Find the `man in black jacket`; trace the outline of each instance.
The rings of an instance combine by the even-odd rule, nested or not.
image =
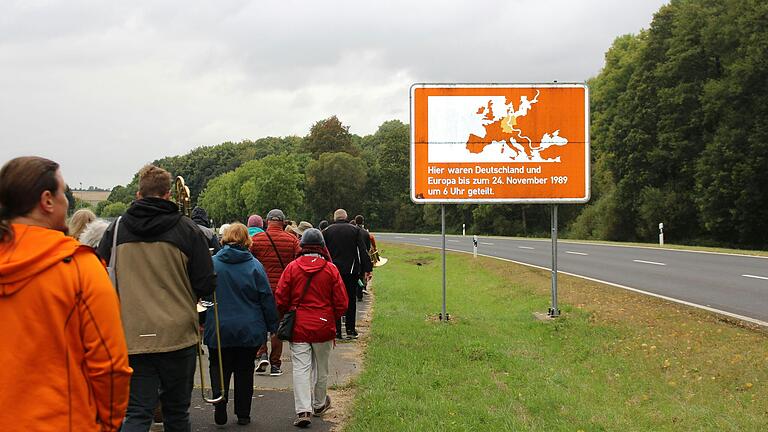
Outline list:
[[[355,328],[356,314],[356,304],[354,300],[357,296],[358,285],[362,283],[361,279],[367,279],[372,269],[362,230],[356,226],[349,223],[347,212],[343,209],[339,209],[334,212],[334,222],[322,232],[333,262],[337,267],[342,277],[350,300],[345,316],[346,336],[351,339],[357,338],[358,334]],[[336,338],[341,339],[341,320],[336,320]]]
[[[120,298],[121,314],[128,346],[129,362],[134,371],[131,379],[130,400],[122,432],[148,431],[151,425],[154,408],[160,398],[166,430],[190,431],[189,411],[195,366],[198,320],[196,305],[198,298],[211,294],[215,287],[215,276],[206,238],[197,225],[190,219],[182,216],[177,205],[170,200],[171,175],[167,171],[149,164],[140,171],[137,198],[123,215],[107,229],[97,251],[106,262],[115,254],[116,289]],[[113,239],[117,245],[113,251]]]
[[[201,207],[195,207],[191,213],[191,218],[198,226],[208,241],[209,248],[213,249],[212,254],[217,253],[221,248],[220,240],[216,233],[211,229],[210,220],[205,209]]]

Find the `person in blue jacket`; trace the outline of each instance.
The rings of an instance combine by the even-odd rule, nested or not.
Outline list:
[[[276,306],[266,273],[262,265],[249,251],[251,240],[246,226],[240,223],[234,223],[228,228],[222,238],[223,248],[213,256],[214,269],[217,274],[217,284],[216,293],[220,325],[222,363],[224,376],[224,395],[228,395],[230,379],[234,373],[234,410],[239,425],[247,425],[250,421],[250,413],[253,390],[255,359],[258,347],[266,342],[265,336],[267,332],[276,332],[278,323]],[[209,367],[214,399],[221,395],[218,359],[218,346],[215,331],[214,309],[210,307],[205,324],[204,341],[209,349]],[[215,406],[214,420],[217,425],[227,424],[227,398]]]

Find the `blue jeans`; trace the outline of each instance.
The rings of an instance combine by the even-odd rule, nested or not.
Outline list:
[[[162,403],[162,409],[164,420],[164,431],[169,432],[189,432],[191,428],[189,417],[189,410],[195,370],[196,352],[196,347],[192,346],[180,350],[164,353],[138,354],[129,356],[129,363],[133,370],[130,389],[130,398],[125,420],[121,432],[146,432],[151,428],[153,417],[153,411],[159,399]]]

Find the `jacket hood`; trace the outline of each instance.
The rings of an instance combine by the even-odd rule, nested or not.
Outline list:
[[[311,255],[303,255],[298,258],[294,261],[298,263],[297,264],[304,272],[312,274],[320,271],[327,265],[328,261],[321,256]]]
[[[14,232],[14,242],[0,243],[0,297],[12,295],[22,289],[38,274],[68,257],[72,256],[81,245],[75,239],[65,236],[62,232],[41,227],[19,224],[12,224]]]
[[[206,238],[207,240],[211,241],[215,235],[215,232],[210,228],[201,225],[197,225]]]
[[[133,233],[140,236],[147,237],[156,236],[169,230],[176,225],[182,216],[177,205],[170,201],[161,198],[149,197],[134,201],[128,209],[121,222]]]
[[[325,245],[319,246],[321,245],[307,245],[303,246],[302,245],[299,255],[314,254],[319,254],[328,261],[332,261],[330,253]]]
[[[196,224],[201,225],[207,228],[210,228],[210,220],[206,210],[200,207],[195,207],[191,213],[191,218]]]
[[[244,262],[254,258],[249,250],[235,246],[229,245],[225,245],[215,256],[221,261],[225,263],[234,264]]]

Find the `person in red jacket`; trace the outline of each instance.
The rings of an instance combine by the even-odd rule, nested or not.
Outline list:
[[[57,163],[40,157],[20,157],[7,162],[0,171],[0,314],[2,321],[4,347],[0,354],[0,431],[55,431],[82,432],[117,431],[122,423],[128,402],[131,372],[117,296],[104,267],[92,249],[65,235],[68,203],[65,193],[65,185]]]
[[[263,234],[257,234],[253,236],[250,251],[258,261],[262,263],[266,271],[271,289],[274,293],[277,287],[278,282],[285,268],[293,261],[300,251],[298,239],[293,235],[284,231],[285,214],[279,209],[272,209],[267,215],[267,228]],[[268,365],[270,369],[270,376],[282,376],[281,361],[283,342],[273,334],[270,340],[271,354],[267,358],[267,343],[262,345],[257,352],[258,364],[255,371],[260,374],[266,371]]]
[[[290,345],[293,374],[293,382],[296,418],[293,425],[306,428],[311,422],[311,415],[319,416],[329,409],[331,402],[327,392],[328,362],[336,331],[335,320],[340,318],[346,311],[349,301],[344,283],[335,265],[330,261],[322,234],[318,229],[310,228],[302,234],[300,256],[287,266],[280,279],[275,294],[278,311],[283,314],[291,310],[296,310],[295,322]]]

